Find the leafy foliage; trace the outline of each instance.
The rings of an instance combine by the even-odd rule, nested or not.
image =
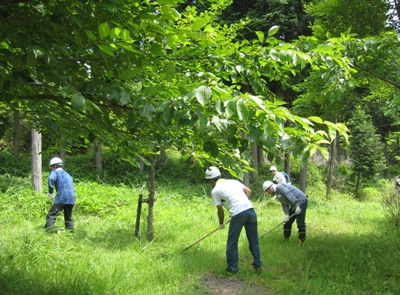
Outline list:
[[[312,26],[313,32],[316,37],[323,39],[330,35],[330,36],[339,37],[343,32],[350,31],[361,37],[372,36],[376,35],[382,31],[384,31],[387,23],[387,14],[389,7],[388,1],[382,0],[373,0],[366,2],[347,0],[325,0],[321,1],[314,1],[305,6],[307,13],[314,17],[314,22]]]

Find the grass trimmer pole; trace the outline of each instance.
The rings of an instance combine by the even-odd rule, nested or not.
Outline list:
[[[185,251],[192,247],[193,246],[206,238],[215,232],[219,230],[219,227],[215,229],[198,240],[184,249],[183,251]],[[225,222],[224,225],[226,225],[231,221],[229,220]]]
[[[281,222],[274,227],[270,230],[261,236],[260,238],[264,237],[266,235],[271,232],[278,227],[284,223],[284,221]],[[296,215],[296,213],[293,213],[290,217],[289,215],[289,219]]]

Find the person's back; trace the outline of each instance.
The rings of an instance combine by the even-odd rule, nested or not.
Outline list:
[[[56,197],[54,203],[59,204],[75,204],[75,194],[74,190],[73,179],[66,171],[61,168],[56,169],[51,171],[48,181],[49,181],[49,188],[55,188],[56,192]]]
[[[281,171],[283,172],[280,172],[284,177],[286,181],[287,184],[291,184],[291,181],[289,175],[285,172]]]
[[[227,209],[230,214],[230,216],[234,216],[238,214],[243,211],[253,207],[251,202],[246,195],[243,190],[244,185],[237,180],[229,179],[219,179],[216,184],[211,193],[213,200],[213,204],[216,205],[220,202],[216,198],[220,199],[223,206]]]

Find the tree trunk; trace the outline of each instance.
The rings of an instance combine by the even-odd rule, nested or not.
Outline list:
[[[251,185],[250,184],[250,180],[249,173],[245,172],[247,173],[244,173],[243,178],[243,184],[247,186]]]
[[[390,168],[390,159],[388,149],[387,141],[385,141],[384,144],[384,153],[386,165],[385,170],[385,178],[390,180],[391,176],[389,166]]]
[[[355,195],[357,196],[360,183],[361,179],[361,173],[359,172],[358,171],[356,180]]]
[[[62,160],[64,164],[64,169],[66,166],[66,151],[65,147],[62,147],[59,152],[59,154],[58,152],[59,156]]]
[[[103,167],[102,162],[103,158],[102,157],[102,148],[100,143],[94,142],[94,148],[95,158],[95,162],[96,170],[99,171],[103,171]]]
[[[257,146],[258,160],[258,166],[260,166],[264,161],[263,154],[263,150],[262,145],[258,144]]]
[[[249,186],[250,182],[250,177],[248,173],[244,173],[243,180],[243,184],[247,186]],[[247,134],[244,132],[242,132],[242,138],[247,140],[248,138]],[[254,160],[253,162],[252,160],[252,166],[253,164]],[[252,150],[252,154],[253,156],[253,152]]]
[[[32,130],[31,134],[32,140],[31,148],[32,158],[32,181],[33,189],[36,191],[40,193],[42,192],[42,160],[41,151],[42,137],[40,133],[35,130]]]
[[[335,165],[336,153],[336,143],[338,138],[338,134],[337,132],[336,137],[331,144],[329,148],[330,149],[329,158],[328,175],[327,182],[327,186],[326,199],[330,199],[332,187],[333,185],[333,174]]]
[[[151,242],[154,238],[153,225],[153,211],[155,199],[155,181],[156,161],[156,155],[152,155],[151,162],[151,166],[150,177],[148,182],[149,196],[148,202],[149,206],[148,214],[147,227],[147,240]]]
[[[288,152],[285,153],[284,168],[284,172],[288,174],[290,177],[290,163],[291,165],[290,158],[290,153]]]
[[[306,193],[307,185],[307,173],[308,163],[307,163],[301,167],[300,172],[300,190],[301,190],[305,193]]]
[[[251,173],[251,178],[253,179],[257,179],[258,172],[259,168],[258,164],[259,164],[258,156],[258,152],[257,149],[258,145],[256,143],[252,143],[252,168],[256,171],[252,172]]]
[[[19,157],[20,147],[21,126],[20,121],[19,110],[14,110],[14,114],[13,131],[13,155],[16,159],[17,158]]]

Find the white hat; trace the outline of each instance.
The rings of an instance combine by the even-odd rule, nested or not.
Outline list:
[[[50,160],[49,166],[55,165],[57,164],[62,165],[63,163],[62,159],[57,157],[53,158]]]
[[[205,178],[208,179],[213,179],[217,177],[221,176],[221,174],[218,168],[214,166],[210,166],[206,171],[205,174]]]
[[[274,184],[272,183],[274,182],[269,181],[265,181],[263,184],[263,190],[265,191]]]

